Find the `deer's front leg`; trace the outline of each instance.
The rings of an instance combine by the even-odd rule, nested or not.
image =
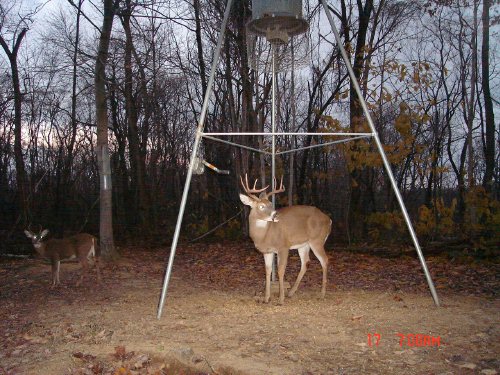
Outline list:
[[[270,299],[270,292],[271,276],[272,268],[274,253],[266,253],[262,255],[264,255],[265,265],[266,275],[265,296],[264,303],[268,303]]]
[[[278,266],[279,288],[279,294],[280,292],[279,300],[279,304],[283,304],[284,302],[285,295],[284,288],[284,277],[287,264],[287,260],[289,251],[288,249],[283,249],[278,252]]]
[[[57,259],[53,259],[51,260],[52,276],[52,287],[54,287],[60,283],[59,279],[60,261]]]

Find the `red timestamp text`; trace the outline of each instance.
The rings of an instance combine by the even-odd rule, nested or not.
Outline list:
[[[407,334],[397,333],[396,336],[399,337],[399,346],[401,347],[405,346],[410,347],[437,347],[441,346],[441,337],[422,334]],[[378,333],[368,333],[368,346],[373,347],[373,346],[377,347],[381,344],[382,340],[382,335]]]

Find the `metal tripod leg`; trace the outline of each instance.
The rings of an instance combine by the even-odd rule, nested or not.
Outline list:
[[[391,182],[392,187],[398,201],[418,255],[419,259],[427,280],[428,285],[436,306],[440,305],[438,297],[431,277],[429,272],[417,238],[403,200],[398,188],[389,163],[370,114],[363,96],[346,52],[344,48],[338,32],[334,24],[332,16],[325,0],[320,0],[322,4],[334,34],[336,41],[346,65],[352,82],[355,89],[371,130],[371,132],[383,161],[384,166]]]
[[[222,44],[232,3],[232,0],[228,0],[225,11],[224,17],[212,63],[211,71],[206,93],[205,94],[196,135],[191,156],[187,175],[185,183],[172,244],[167,269],[165,274],[161,296],[158,307],[157,318],[160,319],[165,301],[169,282],[171,275],[173,264],[181,227],[186,203],[193,171],[194,164],[194,160],[199,148],[202,136],[209,100],[213,87],[214,78],[217,64],[219,60]]]
[[[276,178],[276,138],[274,134],[276,131],[276,49],[274,44],[271,45],[272,53],[272,113],[271,119],[272,133],[273,133],[272,138],[271,173],[271,190],[275,189],[274,182]],[[273,255],[272,269],[271,280],[276,283],[277,254]],[[274,211],[276,208],[276,198],[274,194],[272,196],[272,205]]]

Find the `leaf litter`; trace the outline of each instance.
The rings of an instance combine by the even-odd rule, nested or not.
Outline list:
[[[79,271],[77,264],[63,264],[61,272],[62,287],[49,289],[50,267],[38,261],[28,260],[0,263],[0,374],[254,374],[359,373],[360,368],[374,374],[404,372],[410,367],[417,373],[475,373],[492,374],[500,372],[498,356],[500,268],[496,263],[458,263],[439,256],[429,257],[427,262],[442,301],[441,309],[434,306],[418,259],[412,256],[384,257],[348,251],[330,252],[329,289],[325,300],[320,300],[321,267],[314,257],[295,297],[278,306],[276,294],[269,305],[257,303],[254,297],[262,295],[264,280],[264,261],[250,243],[187,244],[179,246],[163,317],[157,322],[155,315],[169,249],[145,250],[139,247],[124,248],[119,262],[104,265],[104,282],[102,286],[89,285],[75,287]],[[397,333],[442,336],[443,345],[436,347],[416,347],[400,346]],[[292,283],[300,268],[300,259],[291,251],[285,278]],[[378,332],[381,337],[378,347],[368,345],[367,336]]]

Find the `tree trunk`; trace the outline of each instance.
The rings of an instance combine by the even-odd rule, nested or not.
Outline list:
[[[359,23],[354,54],[353,69],[355,77],[358,83],[362,84],[361,80],[368,77],[362,77],[366,47],[366,42],[369,23],[373,8],[373,0],[367,0],[364,6],[361,1],[358,1]],[[361,225],[364,221],[362,217],[364,214],[362,194],[362,182],[364,173],[362,169],[355,167],[351,173],[351,203],[350,201],[351,212],[349,226],[354,235],[360,234],[363,229]],[[351,79],[350,84],[350,130],[353,132],[367,131],[361,127],[364,123],[364,116],[360,101],[354,87],[354,83]],[[358,142],[352,142],[351,149],[356,152],[358,146]],[[352,160],[354,166],[358,161]]]
[[[117,144],[117,154],[114,161],[113,166],[115,166],[114,180],[115,184],[114,190],[115,194],[114,204],[115,208],[115,222],[118,227],[127,229],[132,220],[128,204],[131,200],[131,196],[129,186],[129,173],[127,165],[126,148],[126,139],[125,130],[119,124],[119,107],[117,96],[118,85],[116,81],[116,67],[112,65],[110,75],[108,78],[110,90],[108,94],[109,98],[111,127]]]
[[[104,0],[104,10],[103,25],[101,30],[95,68],[95,97],[96,111],[97,133],[97,156],[99,168],[100,180],[100,238],[101,252],[104,257],[113,259],[118,256],[114,245],[112,219],[112,197],[111,174],[110,161],[108,145],[108,120],[107,107],[106,84],[106,75],[105,71],[113,22],[115,6],[112,0]]]
[[[133,180],[133,188],[136,193],[134,197],[135,202],[136,214],[140,228],[146,231],[149,221],[149,201],[145,181],[145,162],[140,149],[140,143],[138,127],[138,108],[137,104],[138,100],[134,98],[133,91],[132,53],[133,45],[132,34],[130,24],[130,19],[132,8],[130,0],[126,0],[127,7],[122,17],[122,22],[126,37],[124,66],[125,76],[125,98],[128,129],[128,137],[130,157],[131,173]]]
[[[196,26],[195,31],[197,47],[197,51],[199,67],[200,76],[202,87],[202,92],[203,94],[207,91],[206,70],[205,63],[203,57],[202,29],[201,23],[200,12],[200,0],[194,0],[193,4],[195,19],[195,24]]]
[[[473,22],[471,40],[472,57],[471,66],[470,89],[470,94],[467,112],[467,123],[468,163],[467,173],[468,181],[468,188],[471,189],[474,185],[474,158],[473,135],[473,128],[475,109],[475,101],[476,99],[475,94],[477,75],[477,20],[478,4],[476,0],[475,0],[473,7]]]
[[[484,154],[485,152],[485,161],[486,167],[483,181],[483,185],[489,193],[493,190],[494,173],[495,165],[495,127],[493,106],[490,88],[489,59],[489,28],[491,0],[483,0],[482,23],[483,28],[482,37],[481,65],[482,69],[482,85],[485,108],[486,137]]]
[[[28,195],[28,186],[22,148],[22,95],[20,87],[19,69],[17,63],[17,57],[20,46],[28,30],[27,28],[24,28],[17,37],[15,42],[11,51],[3,37],[0,34],[0,44],[7,55],[10,63],[14,96],[14,150],[16,170],[17,194],[18,208],[21,213],[23,222],[26,223],[27,221],[29,207],[28,206],[29,203],[27,199]]]
[[[61,184],[61,193],[59,196],[57,203],[57,215],[59,223],[57,227],[58,232],[62,236],[71,220],[70,213],[70,209],[66,203],[68,197],[71,193],[71,172],[73,167],[74,151],[74,147],[76,142],[77,128],[77,80],[78,62],[77,64],[80,36],[80,28],[81,8],[84,0],[79,0],[77,4],[77,10],[75,32],[75,37],[72,60],[72,89],[70,122],[71,120],[71,134],[67,148],[67,155],[62,169]]]

